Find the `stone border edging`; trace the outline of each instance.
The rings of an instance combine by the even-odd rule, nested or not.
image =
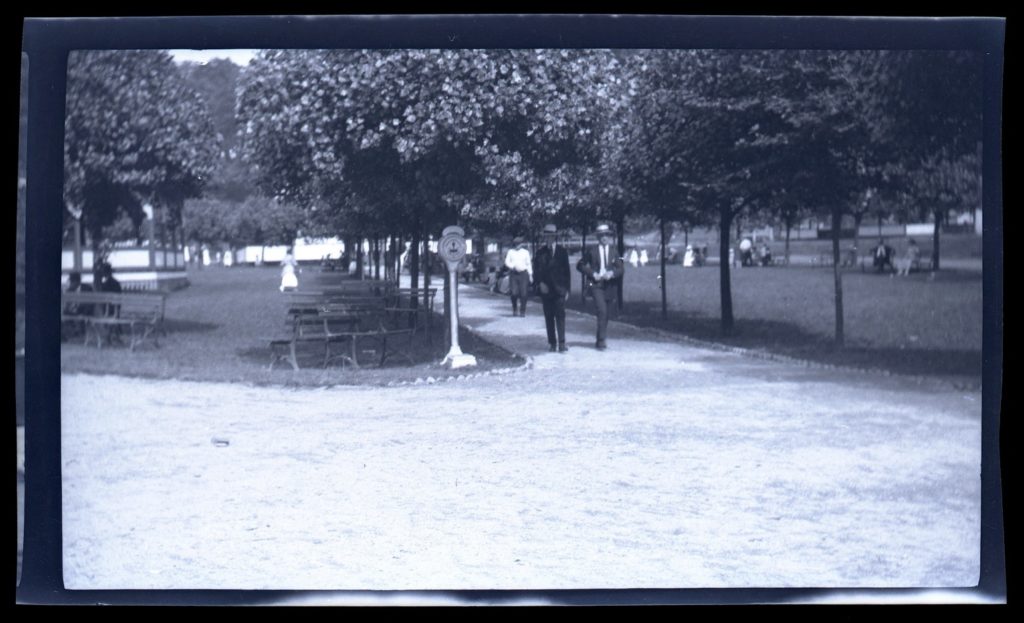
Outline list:
[[[395,387],[429,385],[457,381],[463,381],[491,376],[505,375],[532,369],[535,361],[532,356],[512,352],[513,356],[524,360],[521,365],[502,368],[496,368],[480,372],[433,377],[435,376],[419,377],[411,381],[393,381],[383,385],[383,387]],[[465,324],[460,324],[460,328],[466,330],[476,338],[494,345],[492,341],[488,339],[475,329]],[[497,347],[507,350],[502,346]]]

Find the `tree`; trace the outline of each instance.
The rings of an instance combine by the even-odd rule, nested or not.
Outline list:
[[[219,140],[220,158],[233,159],[237,144],[238,124],[235,116],[236,96],[235,92],[241,68],[227,59],[216,58],[204,63],[185,62],[181,64],[180,69],[183,79],[188,86],[202,97],[208,111],[211,122]]]
[[[782,63],[771,91],[773,110],[778,113],[782,126],[764,141],[779,146],[774,151],[783,167],[790,170],[802,166],[806,173],[799,177],[799,185],[794,188],[796,195],[806,202],[814,200],[826,209],[831,218],[835,319],[834,343],[838,348],[845,344],[840,239],[843,214],[856,212],[857,199],[866,178],[865,153],[869,152],[872,137],[871,90],[877,58],[872,52],[841,52],[799,51],[778,58]]]
[[[586,141],[574,140],[591,133],[590,104],[600,98],[601,69],[594,61],[595,53],[564,50],[333,50],[329,51],[271,51],[254,60],[242,75],[238,113],[244,122],[245,152],[258,169],[260,183],[267,193],[288,198],[306,207],[317,204],[338,212],[337,221],[351,227],[390,226],[413,238],[412,278],[418,278],[418,243],[454,221],[497,221],[495,210],[508,210],[506,222],[525,229],[545,206],[539,199],[553,172],[584,157]],[[498,192],[507,203],[499,205]]]
[[[884,110],[875,109],[877,131],[898,147],[899,157],[891,168],[891,178],[904,189],[912,189],[918,199],[916,209],[930,211],[935,223],[933,237],[933,269],[939,269],[939,247],[941,226],[949,210],[980,207],[983,57],[980,53],[961,51],[911,51],[888,54],[886,73],[877,88],[880,95],[877,101],[884,102]]]
[[[758,51],[673,50],[650,52],[641,65],[642,100],[650,103],[643,113],[646,129],[636,145],[631,161],[640,163],[641,187],[662,197],[661,204],[675,196],[695,207],[693,216],[717,223],[720,233],[720,265],[721,327],[723,334],[730,334],[734,327],[728,255],[731,224],[739,214],[754,208],[771,187],[771,177],[765,174],[775,145],[766,135],[782,124],[780,112],[772,108],[775,101],[763,97],[770,78],[782,68],[770,53]]]
[[[103,228],[114,223],[122,213],[138,223],[142,217],[142,203],[151,201],[167,208],[176,216],[185,198],[198,196],[210,174],[216,143],[211,122],[201,98],[185,85],[170,56],[160,51],[75,51],[69,55],[65,139],[65,205],[74,218],[81,218],[92,236],[94,246],[99,244]]]

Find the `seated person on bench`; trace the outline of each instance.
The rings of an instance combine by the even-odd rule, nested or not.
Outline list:
[[[876,270],[880,272],[887,270],[892,271],[896,269],[893,262],[894,258],[894,249],[886,244],[884,238],[881,238],[877,247],[873,250],[873,265]]]
[[[120,282],[114,277],[111,263],[103,261],[98,265],[94,276],[95,290],[98,292],[121,293],[122,289]],[[117,317],[119,310],[119,305],[110,304],[105,306],[103,315]]]
[[[898,261],[897,274],[904,276],[908,276],[911,271],[919,269],[921,253],[920,248],[912,237],[908,241],[908,245],[905,257]]]

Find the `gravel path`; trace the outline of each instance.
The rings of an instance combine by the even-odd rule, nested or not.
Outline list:
[[[75,375],[62,377],[64,581],[67,589],[342,589],[349,590],[790,587],[960,587],[976,585],[979,574],[981,395],[879,375],[820,369],[687,345],[613,322],[607,352],[593,350],[594,318],[569,312],[569,354],[548,353],[539,302],[532,302],[526,318],[512,317],[507,299],[464,285],[459,289],[463,322],[488,339],[533,359],[530,368],[504,375],[392,388],[291,389]]]

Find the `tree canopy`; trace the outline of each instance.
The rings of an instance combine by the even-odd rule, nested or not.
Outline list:
[[[217,147],[213,127],[204,102],[197,93],[187,87],[169,55],[159,51],[102,51],[72,51],[68,64],[64,199],[69,213],[83,218],[86,227],[98,238],[103,227],[112,224],[124,213],[137,223],[142,219],[142,204],[148,200],[178,210],[185,198],[198,196],[209,178]]]

